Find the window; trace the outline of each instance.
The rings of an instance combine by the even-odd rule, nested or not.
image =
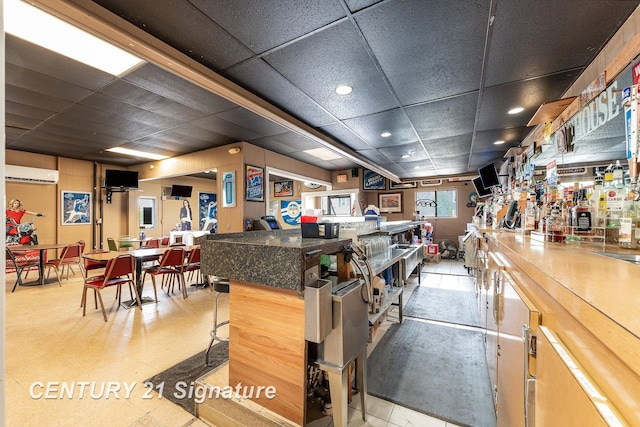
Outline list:
[[[152,229],[156,228],[155,218],[156,218],[156,197],[139,197],[139,225],[141,229]]]
[[[347,194],[343,195],[333,195],[322,198],[322,211],[323,215],[347,216],[351,215],[351,196]]]
[[[416,192],[416,211],[418,211],[420,217],[434,218],[457,218],[457,190],[440,190],[438,191],[428,191]]]

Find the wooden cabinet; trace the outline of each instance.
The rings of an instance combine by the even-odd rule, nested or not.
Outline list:
[[[638,324],[632,321],[634,311],[627,311],[630,305],[637,307],[640,295],[637,285],[637,266],[600,256],[588,248],[575,245],[536,242],[515,233],[488,233],[487,269],[489,280],[485,286],[479,286],[479,300],[483,309],[487,356],[495,399],[498,426],[573,426],[577,427],[607,425],[614,426],[640,425],[640,367],[637,356],[640,352],[640,336],[637,332]]]

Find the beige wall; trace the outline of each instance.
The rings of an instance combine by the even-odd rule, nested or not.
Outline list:
[[[263,167],[272,167],[321,181],[331,181],[330,172],[246,143],[237,143],[229,146],[214,148],[162,161],[148,162],[128,169],[139,171],[140,181],[139,191],[112,194],[112,203],[106,204],[106,191],[101,188],[105,169],[127,169],[119,166],[11,150],[6,150],[6,163],[14,165],[59,170],[59,182],[53,185],[6,182],[6,192],[7,202],[14,197],[22,200],[27,210],[45,213],[47,217],[34,219],[40,242],[58,242],[62,243],[85,240],[88,248],[98,247],[107,247],[106,238],[124,235],[140,235],[138,201],[140,196],[155,197],[157,201],[156,229],[145,229],[146,236],[157,237],[166,236],[179,220],[179,211],[183,201],[164,197],[162,192],[173,184],[192,185],[193,193],[189,200],[196,217],[199,192],[212,192],[218,194],[218,232],[235,232],[244,230],[245,218],[257,219],[266,214],[266,202],[245,202],[245,164]],[[61,191],[87,192],[92,194],[92,223],[81,225],[62,225]],[[215,169],[220,173],[226,171],[236,171],[236,207],[223,208],[221,203],[222,191],[222,181],[190,177],[184,175]],[[229,147],[241,147],[241,153],[232,155],[228,151]],[[97,186],[94,193],[94,166]],[[296,190],[299,197],[300,186],[296,185]],[[31,217],[24,217],[23,222],[29,221]],[[94,228],[96,237],[95,242],[93,237]],[[101,228],[103,238],[99,239]]]

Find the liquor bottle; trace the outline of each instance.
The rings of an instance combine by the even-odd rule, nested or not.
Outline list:
[[[549,242],[563,242],[565,238],[564,233],[564,222],[561,215],[561,209],[558,204],[554,204],[551,209],[551,214],[547,219],[546,232],[546,236],[545,240]]]
[[[589,198],[589,203],[592,208],[595,212],[598,208],[600,197],[601,192],[602,194],[603,188],[603,184],[604,180],[603,176],[598,173],[594,179],[594,187],[590,197]]]
[[[605,184],[604,188],[607,195],[607,228],[619,228],[619,219],[623,210],[626,197],[624,182],[623,170],[619,160],[616,161],[616,165],[610,173],[605,174]]]
[[[583,188],[578,190],[577,205],[572,208],[572,217],[573,233],[580,235],[588,235],[592,233],[593,209],[589,204],[586,197],[586,189]]]
[[[531,192],[525,209],[524,216],[524,221],[522,229],[529,232],[537,229],[537,208],[536,197],[535,192]]]
[[[632,197],[628,205],[623,212],[619,220],[620,225],[618,237],[618,243],[619,247],[629,249],[635,249],[639,246],[636,239],[638,216],[639,218],[638,208],[635,201]]]

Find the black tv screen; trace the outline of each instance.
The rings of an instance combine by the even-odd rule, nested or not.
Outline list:
[[[116,187],[127,188],[138,188],[138,171],[115,170],[111,169],[105,169],[105,187],[110,188]]]
[[[482,183],[482,180],[480,176],[478,176],[472,180],[474,186],[477,194],[479,198],[481,198],[486,197],[492,195],[492,190],[484,187]]]
[[[183,197],[187,198],[191,197],[192,193],[192,186],[180,185],[172,185],[170,195],[172,197]]]
[[[481,198],[489,196],[493,194],[490,188],[485,188],[482,184],[482,180],[483,179],[478,176],[474,178],[471,181],[476,190],[476,194]]]
[[[498,186],[500,185],[497,171],[493,163],[490,164],[478,169],[478,172],[482,181],[482,184],[484,188],[488,189],[494,186]]]

